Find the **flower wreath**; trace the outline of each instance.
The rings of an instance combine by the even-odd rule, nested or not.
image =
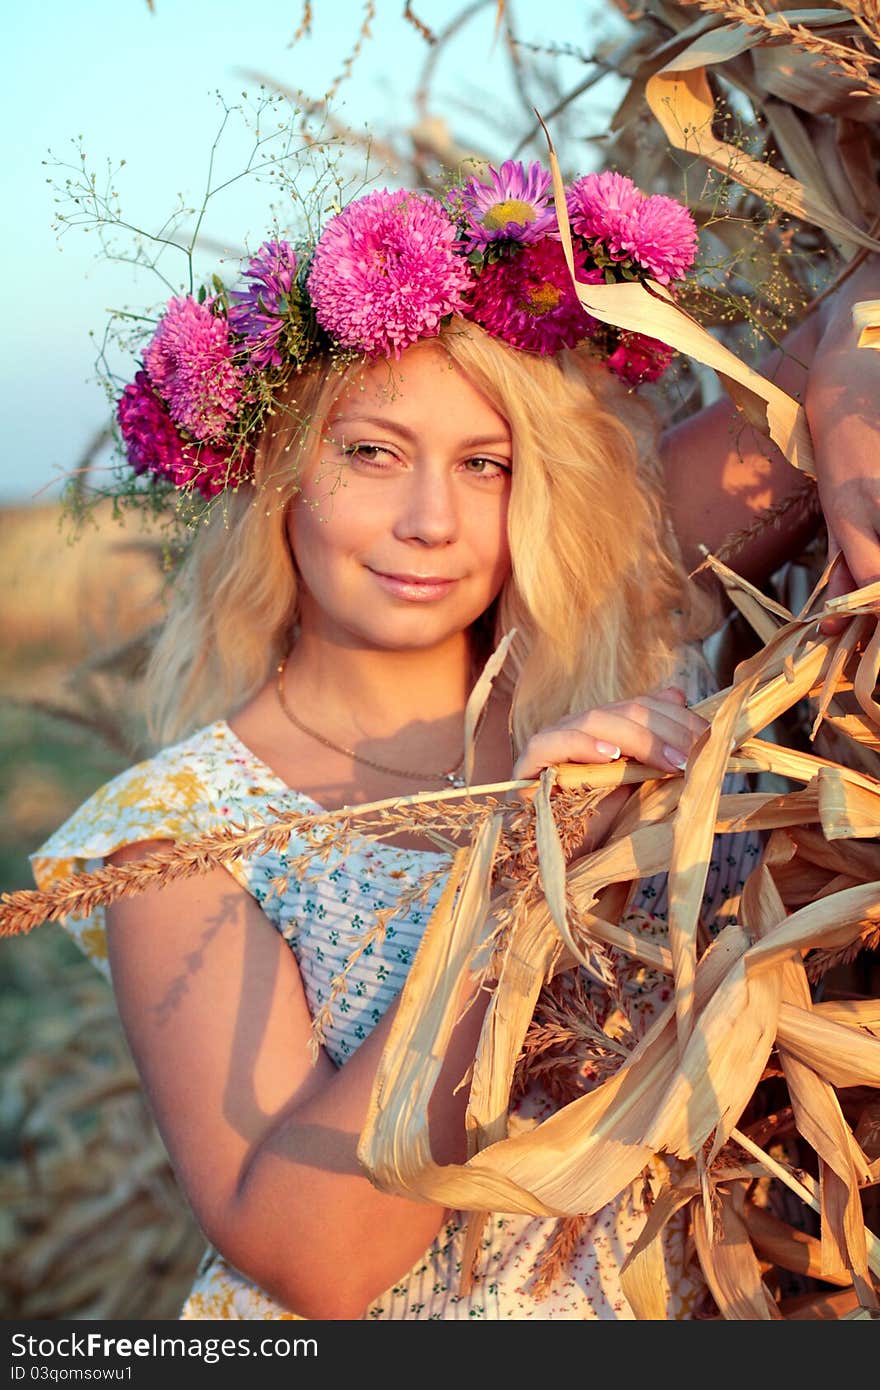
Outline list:
[[[579,303],[565,259],[553,199],[551,175],[536,161],[527,166],[511,160],[452,189],[443,199],[418,192],[378,190],[354,200],[327,221],[313,246],[268,239],[244,267],[242,287],[227,291],[217,279],[214,291],[171,298],[142,355],[142,367],[117,400],[117,418],[128,463],[136,473],[211,497],[249,477],[254,439],[280,385],[321,353],[364,359],[395,358],[417,340],[435,336],[451,315],[460,315],[516,349],[545,356],[587,340],[610,370],[632,386],[658,379],[669,365],[673,350],[658,340],[598,322]],[[697,255],[697,229],[688,208],[666,195],[646,195],[628,177],[607,171],[580,177],[565,188],[576,274],[586,284],[652,279],[665,286],[684,277]]]

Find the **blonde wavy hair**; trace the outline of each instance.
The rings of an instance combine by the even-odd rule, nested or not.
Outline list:
[[[709,615],[702,592],[686,577],[663,505],[656,415],[582,348],[543,358],[509,348],[473,324],[456,318],[433,340],[511,425],[513,466],[508,522],[512,569],[499,597],[474,631],[475,657],[483,661],[506,630],[517,629],[504,673],[512,698],[512,734],[517,751],[535,730],[574,711],[646,691],[669,678],[681,640],[706,629]],[[253,483],[238,488],[196,534],[172,594],[169,610],[148,664],[143,691],[148,728],[157,745],[170,743],[203,724],[231,714],[261,688],[296,636],[297,578],[285,522],[303,465],[320,445],[329,411],[345,380],[351,373],[326,362],[293,379],[257,445]]]

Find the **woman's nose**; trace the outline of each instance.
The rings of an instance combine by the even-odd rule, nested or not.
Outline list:
[[[448,544],[457,536],[459,524],[458,507],[453,480],[448,474],[415,468],[408,477],[406,491],[394,529],[397,539],[413,540],[432,545]]]

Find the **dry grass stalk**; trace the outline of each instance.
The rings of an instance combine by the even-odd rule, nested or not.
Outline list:
[[[786,41],[861,84],[863,90],[853,95],[880,94],[880,84],[869,70],[880,61],[880,26],[877,14],[855,0],[843,1],[849,13],[838,11],[838,18],[829,18],[826,14],[811,19],[814,25],[840,25],[855,22],[856,32],[852,43],[840,42],[822,33],[816,33],[804,23],[792,23],[783,11],[773,10],[769,12],[755,0],[748,4],[743,0],[682,0],[684,5],[722,16],[727,22],[759,30],[765,39]],[[874,47],[875,53],[866,52],[859,44],[866,40]]]

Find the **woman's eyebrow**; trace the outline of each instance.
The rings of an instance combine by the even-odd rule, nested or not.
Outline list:
[[[416,436],[408,427],[394,422],[385,417],[377,417],[359,414],[350,416],[338,416],[331,423],[331,429],[337,429],[355,424],[365,424],[394,433],[409,442],[413,442]],[[497,433],[483,436],[472,436],[459,441],[460,446],[464,448],[484,447],[501,444],[509,446],[510,442],[509,435]]]

